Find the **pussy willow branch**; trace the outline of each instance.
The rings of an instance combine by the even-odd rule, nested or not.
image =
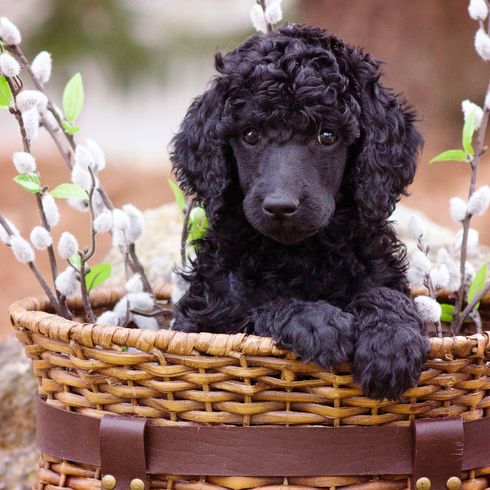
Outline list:
[[[80,261],[80,275],[81,293],[82,301],[87,318],[88,322],[95,323],[96,319],[91,306],[88,293],[86,286],[86,276],[88,272],[87,267],[86,269],[87,264],[84,258],[83,252],[79,251]]]
[[[12,91],[14,104],[10,111],[14,116],[18,124],[23,144],[24,152],[31,153],[30,141],[27,136],[23,119],[20,110],[18,109],[16,97],[19,94],[17,88],[9,77],[5,77]],[[38,191],[35,195],[42,226],[51,234],[51,229],[48,223],[42,204],[42,194]],[[52,281],[54,286],[58,270],[53,246],[52,244],[47,247],[48,256],[51,270]],[[55,287],[55,292],[61,308],[66,318],[73,318],[71,313],[66,305],[65,301]],[[39,171],[35,173],[39,176]]]
[[[50,288],[46,280],[41,272],[37,267],[34,262],[29,262],[28,265],[48,297],[52,306],[59,315],[63,317],[63,311],[58,301],[53,293]],[[16,236],[15,235],[5,218],[0,213],[0,227],[1,225],[10,237]]]
[[[41,92],[47,97],[48,101],[48,108],[53,115],[56,120],[62,129],[62,121],[59,115],[50,99],[45,90],[42,82],[37,78],[32,69],[29,61],[27,57],[19,46],[15,45],[16,46],[6,46],[6,49],[16,56],[20,62],[27,70],[37,90]],[[64,131],[63,132],[71,147],[73,149],[76,147],[75,142],[73,136],[68,133]]]
[[[437,292],[429,272],[424,276],[424,286],[428,289],[430,297],[435,300],[437,296]],[[417,248],[427,256],[430,251],[430,247],[424,242],[422,238],[417,239]],[[443,336],[441,322],[439,319],[437,322],[434,322],[436,329],[436,335],[440,338],[444,337]]]
[[[459,333],[464,320],[461,313],[467,287],[466,280],[466,263],[467,255],[468,235],[472,216],[468,215],[463,221],[463,232],[461,248],[460,265],[461,284],[456,297],[453,321],[451,327],[457,333]],[[489,115],[489,109],[484,106],[484,113],[477,137],[477,149],[474,156],[471,161],[471,177],[468,197],[471,197],[475,190],[476,186],[480,157],[483,150],[483,146]],[[489,81],[486,94],[490,92],[490,81]]]
[[[490,282],[488,282],[484,288],[477,294],[475,296],[471,302],[466,306],[462,313],[460,317],[459,322],[456,326],[459,332],[465,320],[475,307],[481,300],[490,290]]]
[[[72,159],[76,147],[76,143],[74,137],[65,131],[63,127],[62,121],[51,100],[46,92],[42,83],[38,80],[33,71],[27,57],[19,46],[7,46],[6,48],[17,57],[21,64],[26,68],[37,90],[41,92],[47,97],[48,103],[47,107],[53,115],[58,125],[60,130],[65,136],[71,149],[71,153],[67,153],[58,137],[58,132],[49,127],[48,123],[43,124],[59,149],[68,167],[72,170],[73,166]],[[134,247],[129,247],[128,251],[131,260],[128,262],[133,272],[140,274],[146,291],[153,295],[152,289],[145,272],[136,254]],[[111,200],[101,184],[97,190],[105,206],[112,211],[114,207]]]
[[[257,0],[257,2],[262,8],[265,17],[266,8],[266,4],[265,0]],[[272,32],[273,28],[272,24],[266,21],[267,28],[267,32]]]

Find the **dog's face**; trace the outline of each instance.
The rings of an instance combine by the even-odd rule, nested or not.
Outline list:
[[[284,244],[297,243],[314,234],[327,225],[335,211],[336,199],[342,182],[347,159],[347,146],[340,133],[336,130],[326,127],[313,134],[298,134],[292,131],[249,125],[230,141],[233,152],[240,184],[244,197],[242,206],[247,220],[258,232]]]
[[[251,37],[225,56],[216,55],[216,67],[220,74],[205,93],[193,102],[173,143],[171,158],[177,178],[185,191],[196,196],[206,209],[211,225],[216,227],[224,216],[243,211],[251,226],[264,235],[284,244],[298,243],[326,227],[343,204],[352,209],[352,226],[359,230],[385,221],[393,210],[398,199],[414,176],[417,152],[422,141],[413,124],[413,115],[395,95],[380,84],[378,63],[369,56],[321,30],[307,26],[287,25],[267,35]]]

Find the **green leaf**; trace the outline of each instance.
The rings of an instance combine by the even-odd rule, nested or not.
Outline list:
[[[63,106],[64,112],[68,120],[73,123],[79,116],[83,107],[84,98],[83,81],[80,73],[77,73],[69,80],[65,87],[63,95]]]
[[[38,175],[34,173],[28,173],[26,174],[19,174],[13,178],[14,181],[26,190],[32,193],[39,193],[42,188],[40,180]]]
[[[204,235],[206,231],[208,224],[207,217],[204,208],[199,206],[192,209],[189,218],[189,229],[188,240],[191,242],[201,239]]]
[[[440,304],[442,312],[441,311],[441,316],[440,318],[441,322],[450,323],[452,322],[453,317],[454,305],[450,304]]]
[[[64,129],[66,133],[73,135],[79,132],[80,130],[81,129],[77,126],[66,120],[63,120],[62,123],[63,129]]]
[[[112,270],[112,266],[108,263],[99,263],[91,268],[89,273],[85,277],[85,282],[87,291],[90,291],[95,288],[101,284],[110,277]]]
[[[470,304],[475,297],[485,286],[486,279],[487,273],[487,265],[485,262],[480,268],[477,272],[474,278],[469,287],[467,297],[467,302]],[[474,311],[478,310],[479,306],[479,302],[473,310]]]
[[[431,159],[429,163],[433,163],[445,161],[461,161],[463,162],[468,160],[466,152],[462,150],[456,149],[454,150],[448,150],[441,153],[432,159]]]
[[[175,182],[169,179],[168,178],[168,183],[174,195],[176,203],[181,210],[184,211],[186,207],[186,201],[184,193],[182,191]]]
[[[473,136],[475,129],[475,118],[476,108],[475,106],[471,106],[466,115],[466,119],[463,127],[462,136],[462,142],[465,152],[469,155],[474,156],[474,150],[472,144]]]
[[[74,266],[77,270],[80,270],[81,264],[80,254],[76,253],[70,257],[69,258],[68,260],[70,264]]]
[[[87,200],[89,197],[86,191],[81,187],[79,185],[67,183],[64,183],[59,185],[51,191],[51,195],[55,198],[62,199],[76,198],[75,199]]]
[[[5,77],[4,76],[0,76],[0,109],[7,108],[8,108],[12,100],[12,95],[10,87]]]

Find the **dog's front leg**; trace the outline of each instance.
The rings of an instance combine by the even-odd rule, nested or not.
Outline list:
[[[278,299],[252,311],[247,321],[255,334],[263,336],[271,336],[280,347],[291,350],[300,356],[306,362],[314,361],[324,368],[336,367],[342,362],[346,361],[352,356],[353,344],[352,334],[353,326],[353,315],[347,313],[325,301],[310,302],[292,299]]]
[[[394,400],[400,399],[404,391],[414,386],[418,381],[429,347],[428,339],[424,335],[424,325],[417,312],[414,303],[410,298],[398,291],[383,287],[379,287],[362,294],[355,298],[348,309],[355,316],[354,335],[356,337],[352,368],[355,380],[360,383],[364,394],[372,398],[381,399],[386,398]]]

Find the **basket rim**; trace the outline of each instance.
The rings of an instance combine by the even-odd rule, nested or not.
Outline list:
[[[191,333],[165,329],[154,331],[80,322],[66,319],[50,312],[51,308],[48,298],[43,295],[26,297],[13,303],[9,308],[11,322],[15,329],[41,335],[55,341],[67,342],[74,341],[82,346],[92,348],[99,346],[109,349],[114,345],[131,347],[152,354],[155,348],[170,354],[183,355],[205,355],[230,357],[234,355],[267,356],[279,357],[287,354],[297,358],[294,354],[276,346],[272,338],[240,333],[235,334],[211,333],[207,332]],[[429,338],[430,348],[428,359],[479,358],[483,359],[490,348],[490,331],[486,331],[481,334],[438,338]],[[90,293],[91,304],[98,309],[116,302],[126,293],[122,287],[100,287]],[[170,299],[172,287],[168,283],[154,289],[158,299]],[[67,299],[68,305],[76,311],[81,311],[82,305],[80,296]],[[490,306],[490,294],[481,301]]]

